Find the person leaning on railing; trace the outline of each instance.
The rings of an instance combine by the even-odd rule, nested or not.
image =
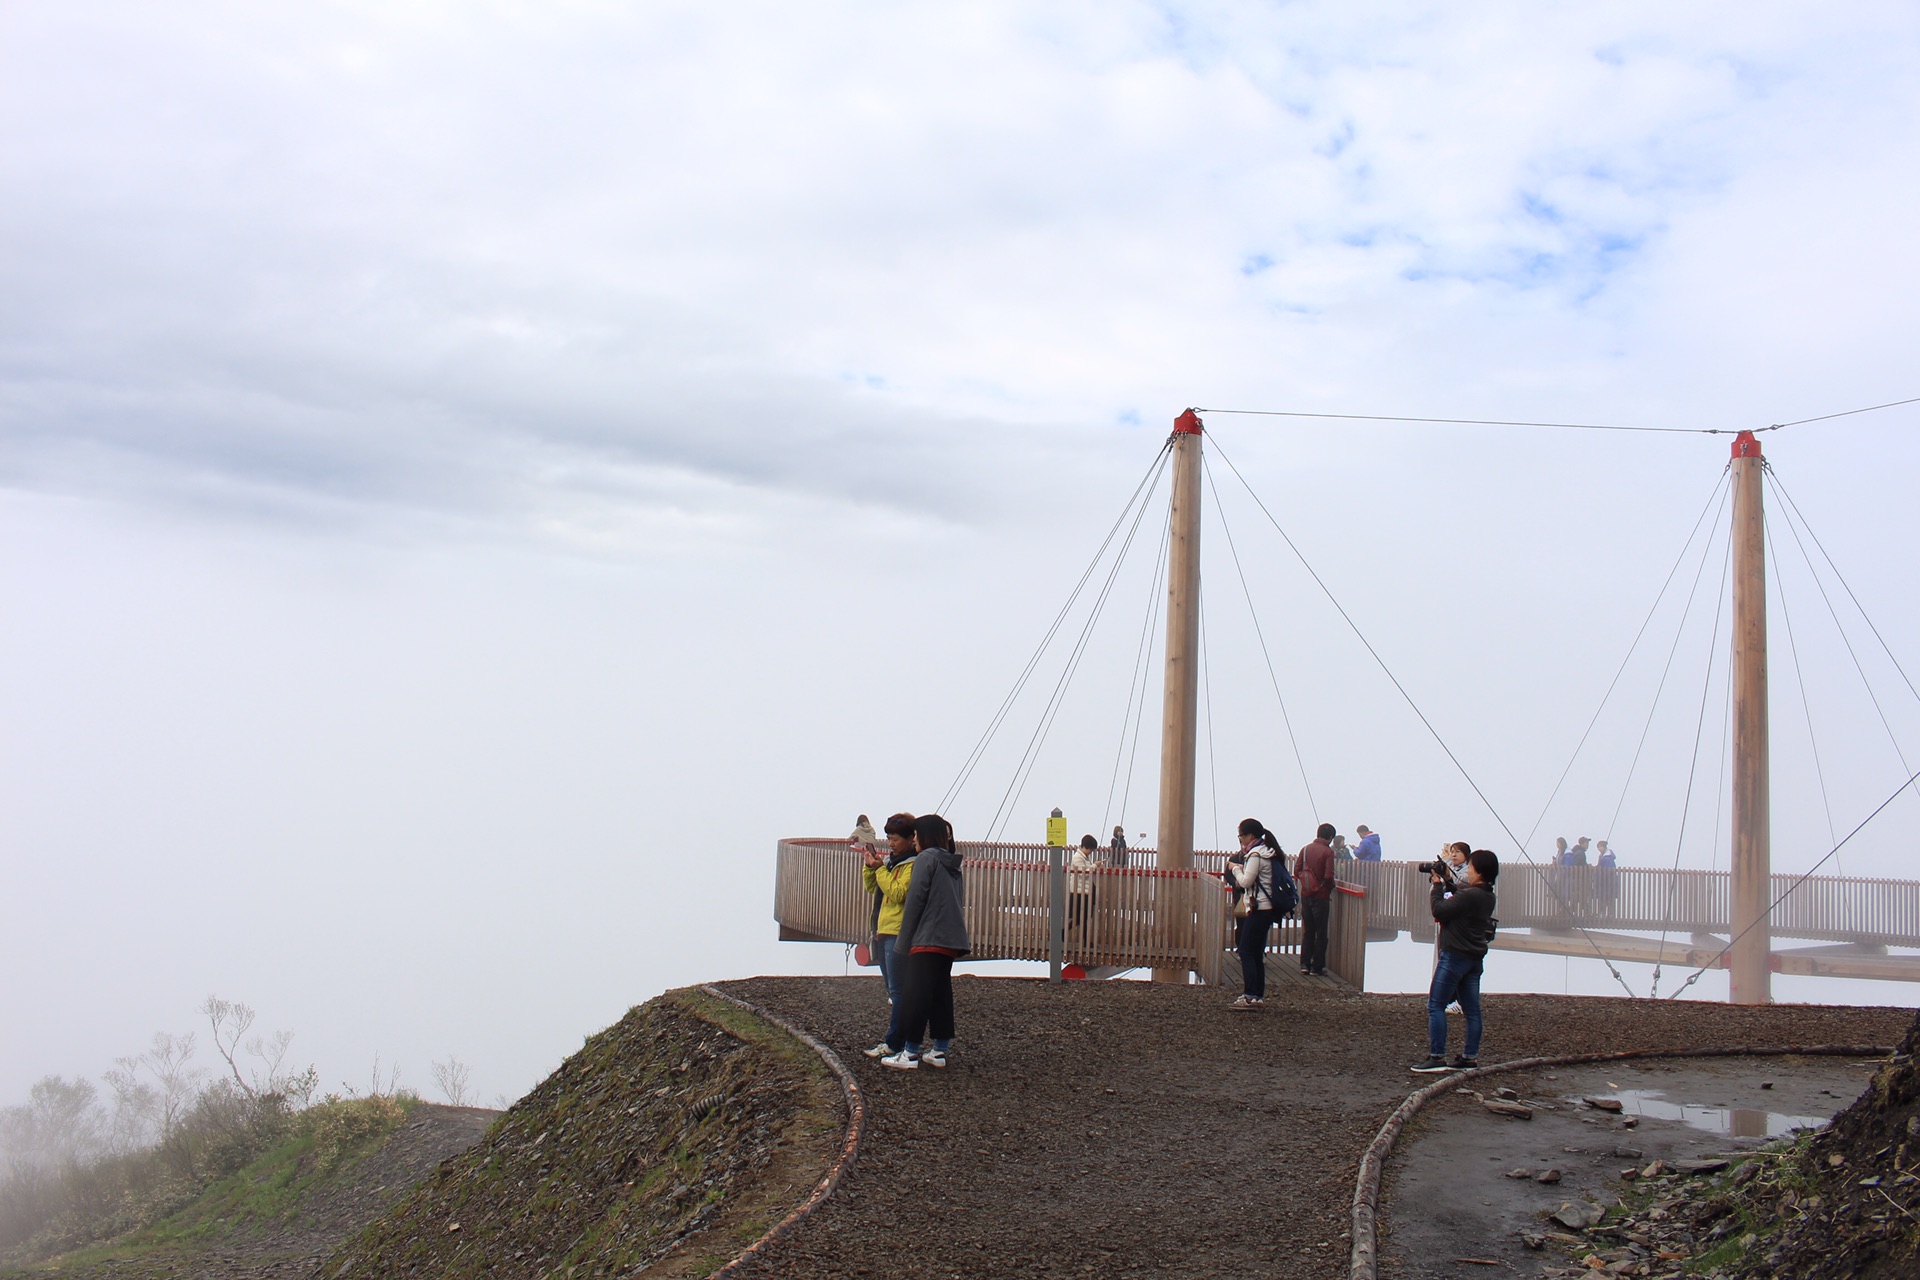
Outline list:
[[[1499,859],[1491,850],[1473,849],[1460,876],[1450,882],[1438,869],[1431,872],[1430,909],[1440,927],[1441,956],[1432,979],[1428,1001],[1429,1055],[1410,1070],[1424,1074],[1476,1068],[1483,1028],[1480,989],[1484,961],[1496,926],[1494,885],[1499,873]],[[1447,1005],[1458,1000],[1466,1023],[1463,1053],[1450,1061],[1444,1057],[1448,1032]]]
[[[888,1045],[898,1037],[903,1011],[904,965],[893,953],[915,860],[914,815],[905,812],[893,814],[884,825],[889,850],[884,855],[870,848],[865,856],[862,875],[863,887],[880,898],[875,924],[874,959],[881,971],[891,1007],[886,1036],[879,1044],[865,1051],[868,1057],[881,1058],[893,1051]]]

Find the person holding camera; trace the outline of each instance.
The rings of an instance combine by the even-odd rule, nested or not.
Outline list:
[[[1494,885],[1499,872],[1499,859],[1491,850],[1473,849],[1457,877],[1443,860],[1419,865],[1431,877],[1430,906],[1434,920],[1440,925],[1440,959],[1433,976],[1428,997],[1429,1054],[1424,1061],[1411,1067],[1412,1072],[1426,1074],[1476,1068],[1483,1028],[1480,989],[1484,960],[1496,927]],[[1446,1008],[1457,1000],[1463,1012],[1466,1026],[1463,1053],[1449,1061],[1445,1056],[1448,1026]]]
[[[1289,899],[1290,881],[1279,841],[1259,820],[1250,818],[1239,823],[1240,851],[1228,858],[1225,875],[1230,884],[1237,887],[1235,913],[1238,918],[1237,948],[1242,964],[1243,992],[1228,1008],[1233,1011],[1253,1011],[1263,1006],[1266,982],[1265,951],[1270,931]]]

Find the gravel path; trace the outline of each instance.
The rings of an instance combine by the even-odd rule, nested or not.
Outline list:
[[[1220,990],[1129,982],[1065,983],[965,976],[955,981],[960,1035],[947,1071],[889,1072],[859,1054],[883,1027],[884,1001],[878,978],[764,978],[723,985],[731,992],[786,1016],[841,1051],[869,1097],[868,1131],[855,1167],[824,1207],[745,1271],[751,1276],[808,1277],[1199,1276],[1336,1277],[1347,1271],[1347,1215],[1358,1158],[1385,1115],[1421,1081],[1405,1070],[1424,1050],[1424,997],[1351,995],[1278,985],[1261,1013],[1229,1014]],[[1489,996],[1484,1060],[1632,1048],[1844,1041],[1897,1043],[1912,1016],[1902,1010],[1796,1006],[1741,1008],[1715,1004],[1537,996]]]

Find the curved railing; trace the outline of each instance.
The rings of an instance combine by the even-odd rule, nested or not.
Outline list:
[[[1644,932],[1726,934],[1730,927],[1731,876],[1726,872],[1645,868],[1545,867],[1506,862],[1497,883],[1500,929],[1568,930],[1577,927]],[[1891,947],[1920,947],[1920,882],[1882,879],[1775,874],[1772,878],[1773,910],[1769,926],[1773,937]],[[1341,862],[1340,875],[1368,889],[1368,925],[1377,931],[1409,931],[1415,939],[1431,939],[1434,930],[1427,902],[1429,881],[1408,862]]]
[[[1067,874],[1065,961],[1089,968],[1156,968],[1195,971],[1208,983],[1220,982],[1233,936],[1229,897],[1213,874],[1225,866],[1225,852],[1196,851],[1192,870],[1162,871],[1152,866],[1153,850],[1135,850],[1126,868],[1103,866]],[[960,842],[965,862],[967,922],[975,959],[1049,960],[1052,899],[1049,853],[1045,845]],[[783,939],[855,943],[867,939],[872,896],[862,888],[861,859],[845,839],[797,838],[778,842],[774,913]],[[1336,897],[1330,920],[1329,972],[1363,989],[1367,900],[1363,887],[1347,883]],[[1274,928],[1268,951],[1298,953],[1300,928],[1296,918]]]

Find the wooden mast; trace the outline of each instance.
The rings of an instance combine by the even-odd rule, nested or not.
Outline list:
[[[1770,858],[1770,787],[1766,605],[1762,487],[1764,461],[1757,437],[1743,430],[1732,445],[1733,509],[1733,633],[1732,637],[1733,727],[1731,898],[1730,1001],[1737,1004],[1770,1003],[1771,939],[1768,916],[1771,899]]]
[[[1164,689],[1157,852],[1156,865],[1161,870],[1184,870],[1192,868],[1196,773],[1199,642],[1200,524],[1202,424],[1195,410],[1187,409],[1174,425]],[[1155,968],[1154,980],[1186,983],[1187,970]]]

